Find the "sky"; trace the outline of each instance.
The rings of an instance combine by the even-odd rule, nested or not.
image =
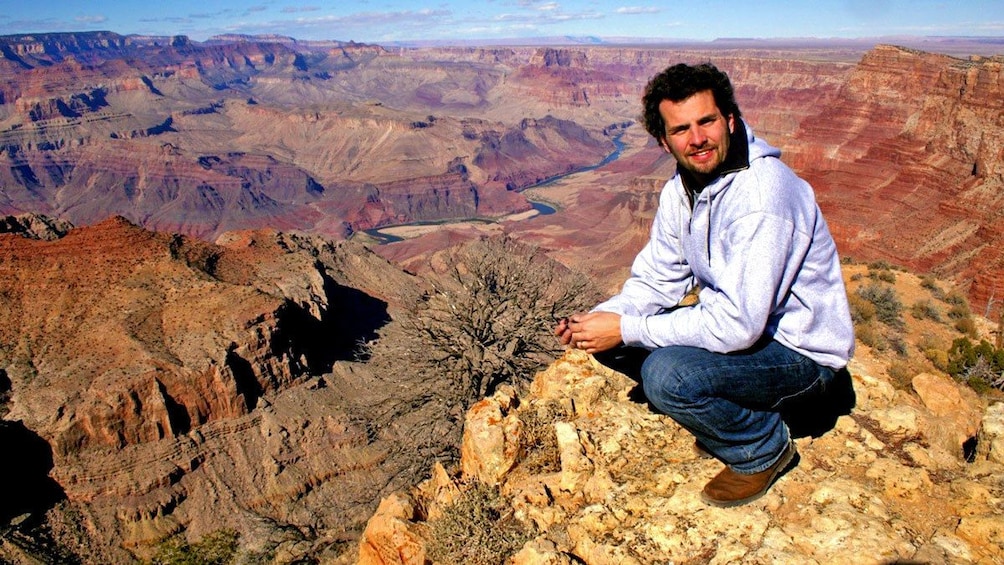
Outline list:
[[[785,0],[674,2],[661,0],[391,0],[108,0],[0,0],[0,35],[49,32],[108,30],[124,35],[186,35],[197,42],[224,33],[285,35],[303,40],[332,40],[383,43],[423,40],[481,40],[556,37],[632,38],[705,41],[720,38],[864,38],[910,36],[1004,36],[1004,0]]]

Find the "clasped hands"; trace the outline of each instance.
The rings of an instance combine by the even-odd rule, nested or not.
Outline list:
[[[560,319],[554,331],[561,343],[584,351],[591,354],[611,349],[621,344],[620,315],[614,313],[597,311],[586,313],[578,313],[566,318]]]

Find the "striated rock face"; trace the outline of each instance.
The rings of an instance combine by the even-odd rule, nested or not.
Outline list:
[[[826,111],[803,119],[786,158],[812,182],[843,253],[865,259],[883,258],[918,271],[931,272],[966,283],[975,305],[982,309],[995,294],[1000,295],[1004,265],[1000,254],[999,221],[1000,195],[1004,186],[1004,61],[1000,57],[959,59],[882,45],[866,54]]]
[[[531,204],[514,192],[540,181],[600,162],[613,148],[600,123],[586,127],[548,115],[537,103],[517,113],[485,111],[509,95],[505,66],[455,62],[441,56],[428,62],[391,55],[380,47],[338,42],[298,42],[289,38],[220,37],[202,44],[182,38],[126,38],[109,33],[1,37],[0,66],[11,79],[0,93],[0,214],[41,213],[88,226],[116,213],[143,227],[212,239],[228,230],[264,227],[308,231],[341,240],[356,231],[396,223],[477,217],[492,218],[529,209]]]
[[[240,533],[248,551],[284,554],[292,561],[306,555],[335,557],[355,538],[382,493],[402,488],[459,441],[457,420],[441,401],[414,398],[435,390],[436,383],[411,384],[408,375],[376,376],[354,358],[360,341],[370,339],[419,282],[355,243],[334,244],[312,237],[268,231],[231,232],[214,244],[175,235],[149,232],[117,217],[46,242],[9,233],[0,234],[0,409],[8,464],[19,458],[22,472],[4,471],[7,488],[34,494],[0,500],[0,515],[7,519],[27,512],[35,522],[43,518],[56,543],[91,563],[127,563],[149,554],[162,539],[180,531],[194,539],[227,527]],[[19,559],[0,547],[0,559]]]
[[[858,406],[824,433],[797,439],[800,461],[761,500],[733,509],[710,508],[699,499],[700,490],[722,465],[694,454],[692,436],[639,400],[634,382],[574,349],[538,376],[524,397],[507,390],[470,408],[465,425],[462,475],[453,479],[440,469],[415,489],[388,497],[370,520],[360,544],[359,564],[424,564],[431,523],[474,480],[498,485],[519,519],[533,526],[539,535],[513,556],[499,557],[513,564],[714,563],[996,563],[1004,559],[1002,507],[1004,470],[998,455],[1000,425],[985,426],[973,462],[964,462],[962,437],[971,438],[981,419],[997,417],[1001,402],[987,410],[949,379],[918,375],[915,385],[918,396],[895,391],[888,382],[858,363],[850,365]],[[513,446],[526,445],[527,423],[553,415],[553,455],[560,463],[555,470],[530,463],[541,457],[539,444],[514,451]]]

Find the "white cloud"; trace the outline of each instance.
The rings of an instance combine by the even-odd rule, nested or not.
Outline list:
[[[633,7],[621,7],[616,10],[616,14],[624,14],[628,15],[639,14],[647,14],[658,13],[662,10],[656,7],[642,7],[637,6]]]
[[[81,16],[74,17],[75,22],[83,24],[94,24],[103,23],[108,21],[108,17],[103,15],[85,15]]]

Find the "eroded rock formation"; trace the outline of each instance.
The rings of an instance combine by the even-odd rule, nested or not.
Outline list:
[[[356,535],[380,493],[404,486],[459,443],[459,422],[448,404],[416,398],[408,375],[376,376],[354,358],[360,341],[371,339],[418,281],[357,244],[271,231],[231,232],[216,245],[183,236],[149,232],[117,217],[46,242],[11,233],[0,234],[0,400],[7,466],[16,465],[22,472],[5,471],[9,490],[34,494],[28,499],[6,498],[0,512],[7,519],[25,513],[33,524],[42,520],[59,546],[89,562],[126,563],[151,553],[155,545],[178,531],[195,539],[227,527],[240,533],[252,551],[298,556],[338,555]],[[17,561],[4,545],[0,556]],[[436,384],[423,382],[422,395]]]
[[[360,539],[359,564],[427,564],[432,525],[475,481],[496,485],[512,505],[515,517],[533,526],[537,536],[504,562],[518,564],[777,563],[997,563],[1003,558],[1004,453],[1000,453],[1002,402],[987,408],[970,392],[944,377],[920,374],[913,381],[914,392],[898,391],[860,362],[850,365],[858,406],[848,415],[840,416],[826,432],[797,439],[801,460],[761,500],[733,509],[707,507],[699,498],[700,488],[719,471],[721,463],[700,457],[693,451],[693,437],[666,417],[652,412],[637,392],[635,382],[577,351],[571,351],[536,377],[530,392],[522,397],[506,390],[470,408],[465,422],[462,472],[453,478],[439,467],[427,482],[385,498]],[[524,438],[542,416],[555,437],[549,456]],[[963,438],[971,442],[980,428],[979,447],[969,463],[964,459]],[[542,458],[559,461],[555,469],[534,463]]]

